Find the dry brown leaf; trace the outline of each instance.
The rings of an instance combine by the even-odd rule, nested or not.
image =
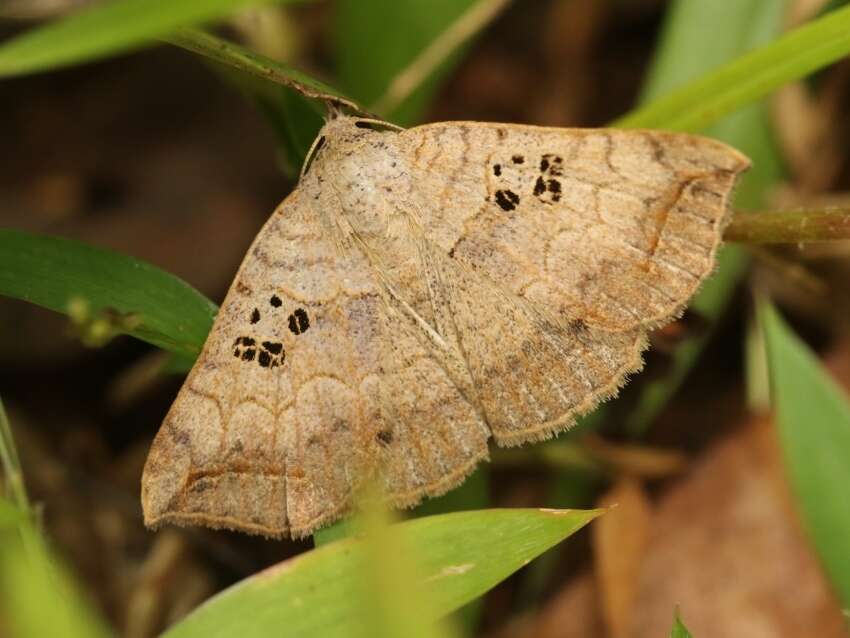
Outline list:
[[[170,530],[156,537],[145,562],[141,567],[127,601],[124,635],[128,638],[152,638],[207,598],[214,592],[214,584],[208,573],[192,560],[189,544],[184,536],[177,532]]]
[[[691,474],[667,493],[658,505],[641,574],[633,638],[655,638],[668,634],[673,606],[680,605],[693,636],[765,638],[846,638],[845,619],[799,527],[783,476],[774,427],[768,420],[754,420],[712,450],[696,464]]]
[[[637,479],[623,475],[600,499],[597,506],[612,508],[591,527],[595,558],[597,589],[607,634],[612,638],[628,638],[633,620],[641,565],[645,554],[652,517],[651,505],[642,485]]]
[[[523,634],[527,638],[603,638],[605,634],[605,626],[599,607],[598,587],[593,574],[588,571],[577,576],[554,597],[539,614],[537,621],[532,629]]]

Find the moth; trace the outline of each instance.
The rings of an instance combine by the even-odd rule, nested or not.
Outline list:
[[[349,511],[353,493],[367,477],[378,479],[393,506],[406,507],[455,487],[488,455],[488,440],[505,447],[549,438],[610,397],[641,367],[648,332],[676,317],[713,268],[736,179],[750,164],[746,156],[719,142],[692,135],[645,130],[569,129],[470,122],[437,123],[404,130],[379,121],[335,114],[320,132],[297,187],[274,212],[251,246],[222,305],[208,339],[154,441],[141,479],[145,524],[199,524],[274,537],[303,537]]]

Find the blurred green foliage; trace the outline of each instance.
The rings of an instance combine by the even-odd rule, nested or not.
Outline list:
[[[401,622],[390,611],[373,608],[365,618],[357,588],[371,588],[369,606],[390,604],[400,596],[411,597],[411,591],[421,587],[428,601],[420,610],[423,615],[406,619],[410,626],[440,618],[483,593],[535,557],[582,527],[602,512],[523,509],[487,509],[470,512],[459,512],[415,519],[380,529],[381,523],[368,525],[366,539],[350,538],[331,543],[252,576],[210,600],[165,634],[169,638],[221,638],[237,635],[249,638],[273,635],[278,636],[371,636]],[[381,561],[395,561],[409,558],[419,579],[411,584],[397,581],[392,564],[372,565],[378,558],[375,551],[382,553]],[[371,583],[363,583],[362,571],[374,567],[378,572]],[[383,583],[397,591],[375,592],[374,587]]]
[[[27,32],[4,43],[0,49],[0,78],[36,72],[50,71],[70,65],[85,62],[151,45],[158,38],[166,36],[183,26],[202,23],[224,17],[240,8],[282,0],[115,0],[111,2],[96,3],[91,7]]]
[[[768,301],[761,299],[758,303],[759,324],[765,341],[772,398],[787,471],[807,530],[844,607],[850,609],[850,510],[847,487],[850,483],[850,411],[846,391],[835,383],[812,352],[793,332]]]

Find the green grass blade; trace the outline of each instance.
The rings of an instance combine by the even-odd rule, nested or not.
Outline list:
[[[421,87],[435,74],[452,63],[452,60],[471,38],[481,31],[490,22],[509,4],[512,0],[476,0],[469,8],[438,35],[412,59],[408,65],[394,77],[381,96],[371,105],[371,109],[378,113],[395,113]]]
[[[459,486],[439,497],[427,499],[415,508],[413,515],[417,517],[431,516],[453,512],[476,510],[487,508],[491,505],[490,494],[490,469],[489,464],[480,464],[474,472]],[[464,635],[474,636],[480,620],[484,602],[483,598],[479,597],[468,603],[453,614],[452,619],[457,627],[463,631]]]
[[[23,511],[15,506],[9,501],[0,496],[0,536],[10,529],[15,527],[28,519]]]
[[[199,353],[218,308],[213,303],[180,279],[149,264],[121,254],[91,246],[72,240],[0,229],[0,294],[24,300],[61,313],[71,313],[74,307],[83,307],[93,322],[108,321],[107,331],[129,334],[166,350],[193,357]]]
[[[397,533],[391,524],[396,516],[387,507],[379,485],[368,484],[360,494],[358,512],[354,519],[360,555],[359,572],[353,575],[358,587],[352,592],[362,635],[371,638],[454,638],[454,633],[436,610],[432,596],[432,589],[427,587],[425,573],[419,570],[417,547],[410,544],[410,537]]]
[[[321,528],[315,531],[313,535],[314,546],[317,548],[354,536],[357,530],[354,524],[354,519],[350,517],[346,517],[329,526]]]
[[[670,638],[692,638],[691,634],[685,626],[681,619],[680,613],[678,607],[674,613],[673,627],[670,634]]]
[[[701,130],[725,116],[766,96],[784,84],[800,79],[836,61],[850,53],[850,6],[833,11],[796,29],[773,42],[733,61],[673,91],[619,120],[616,124],[623,127],[641,127],[688,131]],[[728,18],[729,12],[738,12],[748,2],[722,3],[701,3],[707,6],[701,11],[710,20],[712,16],[724,25],[717,31],[703,25],[702,32],[722,40],[737,31],[737,21]],[[701,47],[692,49],[696,55]],[[661,61],[671,59],[662,55]]]
[[[794,334],[769,302],[761,299],[758,304],[758,317],[765,339],[771,385],[771,391],[785,463],[807,529],[817,552],[844,606],[850,608],[850,511],[847,488],[850,483],[850,404],[844,391],[832,379],[806,345]]]
[[[336,0],[336,54],[340,85],[345,92],[367,106],[379,99],[395,77],[400,73],[437,37],[475,3],[475,0]],[[392,112],[379,115],[403,125],[408,125],[418,120],[441,82],[459,59],[460,51],[455,51],[420,86],[411,96]]]
[[[210,34],[196,29],[182,29],[166,38],[170,43],[247,74],[288,87],[307,97],[329,101],[356,110],[361,110],[359,106],[332,87],[294,68]]]
[[[0,45],[0,78],[45,71],[92,60],[138,48],[181,27],[207,22],[222,17],[251,4],[266,4],[274,0],[115,0],[103,2],[26,32]]]
[[[354,111],[364,112],[360,106],[334,88],[300,71],[274,60],[202,31],[191,29],[183,29],[165,39],[170,43],[203,56],[214,62],[224,78],[249,97],[266,117],[276,137],[281,170],[291,179],[297,178],[306,155],[325,120],[327,108],[323,101],[346,107]]]
[[[718,11],[718,5],[697,0],[680,0],[672,5],[653,67],[643,94],[644,99],[652,100],[687,80],[709,72],[713,66],[772,39],[780,30],[785,3],[774,0],[745,0],[724,5],[724,11]],[[710,338],[712,329],[728,304],[748,262],[742,249],[727,245],[720,253],[718,270],[708,279],[689,307],[706,319],[709,329],[705,333],[687,338],[675,348],[665,375],[646,384],[626,423],[627,430],[637,435],[645,431],[682,384]],[[705,133],[734,145],[751,157],[754,166],[744,177],[736,195],[736,205],[747,208],[764,206],[764,194],[784,173],[769,128],[768,112],[763,104],[753,104],[716,123]],[[667,122],[655,122],[656,126],[667,128]]]
[[[0,526],[0,607],[3,611],[3,628],[8,629],[10,638],[52,637],[73,638],[106,638],[112,635],[103,619],[98,616],[93,606],[64,567],[58,563],[35,528],[29,523],[23,513],[19,513],[18,525],[11,527]],[[0,500],[0,520],[15,507],[8,502]]]
[[[249,578],[210,600],[165,634],[167,638],[212,638],[238,635],[244,638],[274,636],[321,636],[325,638],[364,635],[357,595],[365,554],[362,540],[347,539],[309,552]],[[454,513],[411,520],[391,527],[405,545],[416,549],[411,553],[423,578],[420,584],[430,600],[433,614],[444,616],[482,594],[532,559],[579,529],[602,512],[596,511],[571,511],[516,509],[497,509]]]
[[[264,57],[260,57],[232,43],[204,34],[208,42],[219,42],[226,45],[220,52],[206,57],[216,60],[211,67],[225,80],[251,100],[264,115],[276,138],[279,167],[286,176],[293,181],[297,179],[307,153],[324,123],[327,115],[327,107],[319,100],[307,97],[292,86],[296,83],[279,81],[290,73],[291,68]],[[311,78],[314,88],[319,92],[329,93],[336,90]],[[354,103],[337,93],[333,101],[339,104]],[[167,40],[178,47],[188,43],[173,37]],[[303,81],[306,75],[296,72],[292,79]],[[186,46],[187,50],[198,46],[197,40],[192,46]],[[179,36],[187,35],[184,30]],[[219,55],[223,57],[219,60],[215,57]]]

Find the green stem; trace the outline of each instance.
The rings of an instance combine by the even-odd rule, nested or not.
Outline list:
[[[775,243],[791,243],[850,239],[850,208],[832,208],[819,210],[763,212],[736,212],[724,235],[725,240],[752,244]]]

